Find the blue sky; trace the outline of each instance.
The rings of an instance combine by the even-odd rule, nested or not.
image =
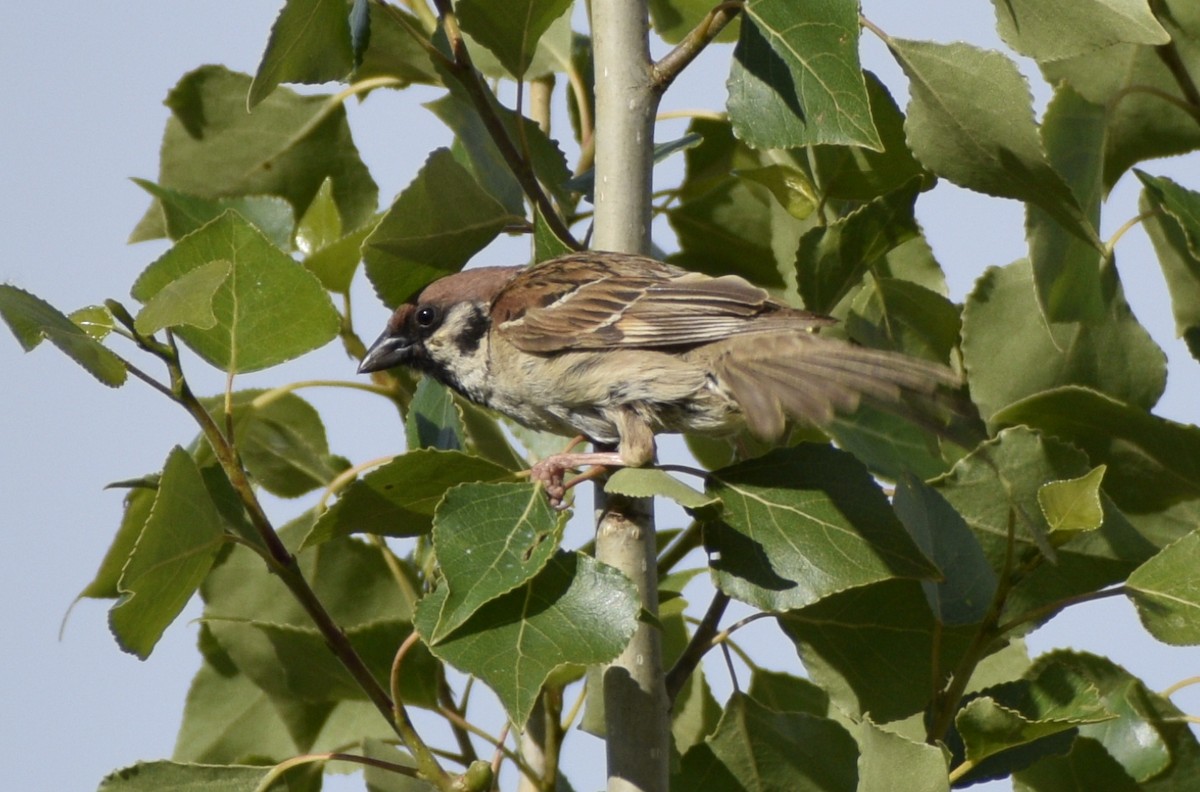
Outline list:
[[[108,632],[105,602],[84,601],[75,608],[59,640],[60,623],[77,592],[89,581],[119,522],[122,495],[103,485],[159,469],[171,443],[188,443],[194,431],[183,412],[138,382],[110,392],[49,346],[26,356],[6,332],[0,332],[0,479],[7,504],[0,574],[0,611],[7,671],[0,680],[0,709],[8,725],[0,749],[10,789],[93,790],[106,772],[137,760],[170,756],[190,677],[198,666],[194,624],[179,622],[145,663],[119,651]],[[29,289],[65,311],[113,297],[126,300],[129,284],[164,248],[159,244],[125,245],[148,200],[128,177],[156,178],[159,138],[168,113],[161,100],[182,74],[207,62],[253,72],[280,3],[197,0],[141,2],[49,4],[7,3],[0,6],[0,98],[0,181],[5,253],[0,259],[0,280]],[[920,202],[921,218],[959,301],[986,266],[1006,263],[1024,254],[1022,211],[1015,203],[979,197],[944,184]],[[1107,654],[1158,688],[1200,672],[1200,649],[1170,649],[1148,638],[1125,601],[1105,601],[1074,609],[1032,636],[1033,652],[1069,645]],[[410,97],[382,92],[351,108],[353,132],[386,202],[407,183],[430,148],[446,140],[443,128]],[[1135,312],[1171,357],[1171,380],[1158,413],[1184,422],[1200,423],[1198,367],[1176,339],[1161,276],[1145,237],[1134,231],[1118,249],[1118,260]],[[893,35],[994,44],[991,3],[954,0],[909,4],[864,0],[865,13]],[[314,391],[307,395],[327,418],[333,449],[355,460],[398,451],[403,437],[390,408],[365,395]],[[297,363],[238,381],[243,388],[309,377],[353,377],[352,365],[333,344]],[[691,79],[668,99],[668,108],[714,106],[727,52],[702,59]],[[1114,193],[1104,237],[1135,212],[1136,188],[1127,176]],[[367,290],[359,289],[357,311],[361,333],[372,337],[386,316]],[[867,41],[864,58],[892,87],[903,84],[878,42]],[[1195,190],[1198,159],[1150,171],[1174,174]],[[519,243],[484,252],[483,263],[520,261]],[[224,378],[193,365],[204,393],[220,391]],[[1200,694],[1184,694],[1175,699],[1186,710],[1200,713]],[[582,790],[600,785],[591,778],[576,778]],[[280,503],[280,513],[293,514],[300,505]],[[1034,89],[1044,103],[1046,87]]]

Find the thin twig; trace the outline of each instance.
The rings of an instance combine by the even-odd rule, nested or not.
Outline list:
[[[1168,698],[1177,692],[1188,687],[1200,684],[1200,676],[1191,676],[1173,684],[1159,693],[1164,698]]]
[[[1111,259],[1115,251],[1115,247],[1123,235],[1139,224],[1150,218],[1160,213],[1159,210],[1152,210],[1141,213],[1125,222],[1113,233],[1105,244],[1106,258]]]
[[[730,601],[729,596],[719,589],[715,594],[703,618],[694,632],[688,644],[666,676],[666,688],[668,700],[673,703],[686,681],[691,675],[709,649],[713,647],[713,638],[717,635],[719,623]]]
[[[450,0],[434,0],[453,57],[445,64],[447,69],[465,89],[491,138],[530,201],[541,215],[553,234],[576,251],[581,247],[563,221],[539,183],[529,160],[522,156],[510,138],[504,123],[495,110],[494,95],[484,84],[471,58],[464,41]],[[515,123],[519,126],[525,123],[525,119],[517,115]]]
[[[1024,624],[1038,621],[1070,606],[1126,594],[1128,590],[1123,586],[1118,586],[1111,588],[1089,592],[1061,599],[1027,611],[999,625],[996,629],[998,633],[1002,635]]]
[[[108,306],[115,318],[126,326],[140,347],[163,360],[170,374],[173,399],[182,405],[198,424],[241,503],[262,544],[254,548],[289,590],[322,635],[327,645],[415,757],[422,775],[442,789],[448,789],[452,780],[417,734],[404,708],[394,703],[314,591],[300,569],[297,559],[283,543],[262,506],[231,438],[225,436],[208,411],[193,393],[184,376],[178,350],[170,334],[166,344],[137,332],[131,316],[120,305]]]
[[[268,789],[286,772],[294,767],[318,762],[341,761],[379,768],[398,774],[414,778],[420,778],[418,772],[415,768],[366,756],[337,752],[320,754],[310,754],[294,757],[276,765],[263,777],[255,788],[255,792],[264,792]]]
[[[664,92],[678,76],[720,33],[726,26],[742,12],[744,4],[741,0],[729,0],[716,5],[687,35],[674,49],[652,66],[652,82],[654,90],[660,93]]]
[[[460,751],[466,759],[467,765],[479,759],[475,748],[470,739],[470,733],[454,721],[448,721],[459,747]],[[438,699],[442,708],[457,713],[465,720],[465,713],[458,703],[454,699],[453,692],[443,673],[438,673]]]

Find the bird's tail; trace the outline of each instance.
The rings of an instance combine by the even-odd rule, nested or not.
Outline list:
[[[862,347],[840,340],[806,333],[739,336],[729,339],[715,362],[716,375],[743,409],[748,429],[759,438],[777,441],[784,433],[788,417],[823,428],[837,415],[850,414],[865,402],[944,435],[950,427],[970,425],[972,438],[981,434],[977,413],[966,397],[958,392],[962,384],[959,376],[946,366],[898,353]],[[962,444],[958,437],[949,438]]]

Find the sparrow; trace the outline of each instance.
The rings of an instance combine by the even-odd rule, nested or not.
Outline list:
[[[367,373],[403,365],[438,380],[474,402],[530,428],[585,438],[614,450],[555,455],[535,465],[532,476],[546,484],[552,501],[561,504],[563,471],[585,466],[643,466],[655,460],[655,434],[677,432],[725,436],[745,428],[764,441],[780,441],[790,419],[820,427],[866,403],[911,416],[911,399],[930,399],[938,390],[958,387],[960,378],[946,366],[896,353],[868,348],[816,333],[837,320],[787,305],[741,277],[701,275],[648,257],[608,252],[582,252],[526,267],[486,267],[468,270],[435,280],[393,312],[385,329],[362,359],[357,371]]]

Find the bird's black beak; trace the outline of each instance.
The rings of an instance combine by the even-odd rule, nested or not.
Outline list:
[[[359,375],[383,370],[406,363],[410,359],[413,346],[407,338],[397,336],[385,331],[368,349],[358,368]]]

